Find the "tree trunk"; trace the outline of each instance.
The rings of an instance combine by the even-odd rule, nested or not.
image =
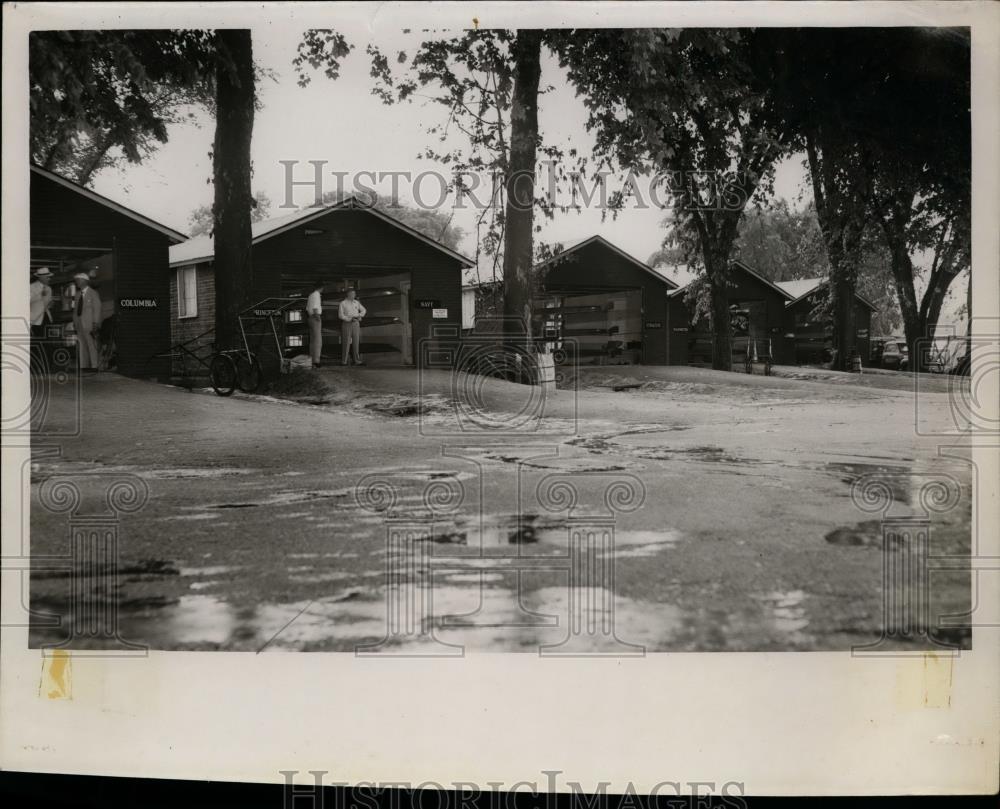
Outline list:
[[[969,275],[967,283],[966,298],[966,312],[967,320],[965,357],[971,357],[972,343],[972,289],[971,266],[968,271]]]
[[[856,347],[853,319],[857,269],[865,212],[862,197],[854,179],[856,157],[838,138],[838,133],[830,133],[825,126],[807,134],[806,148],[814,194],[814,203],[830,266],[830,310],[832,318],[832,342],[835,353],[832,366],[835,370],[849,369],[850,355]]]
[[[213,156],[214,180],[214,275],[216,302],[215,314],[216,344],[219,349],[238,346],[238,314],[247,304],[252,285],[251,250],[251,213],[253,201],[251,190],[251,141],[254,119],[255,85],[251,32],[247,28],[216,31],[219,54],[216,75],[216,125]]]
[[[520,343],[526,350],[532,341],[532,305],[533,221],[534,187],[538,133],[537,99],[540,74],[541,30],[519,30],[513,46],[514,76],[511,104],[511,125],[510,152],[505,183],[506,197],[503,265],[504,299],[503,310],[507,345],[512,346]]]
[[[710,278],[712,345],[712,366],[714,370],[732,371],[732,330],[727,287],[724,273]]]
[[[909,351],[909,370],[919,372],[925,370],[920,344],[921,338],[925,336],[925,324],[917,301],[913,280],[913,266],[905,241],[905,237],[890,224],[884,230],[890,247],[891,265],[904,326],[904,333]]]
[[[841,259],[838,269],[834,271],[830,286],[831,301],[830,301],[833,318],[833,329],[832,340],[835,353],[832,367],[838,370],[850,370],[850,358],[856,348],[854,313],[854,299],[856,283],[853,272],[853,267],[849,266],[847,261]]]

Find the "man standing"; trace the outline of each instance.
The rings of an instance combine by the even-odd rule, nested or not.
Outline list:
[[[45,336],[45,325],[52,320],[49,310],[52,299],[51,281],[53,273],[46,267],[41,267],[34,273],[35,279],[30,285],[30,303],[29,312],[32,347],[32,361],[41,363],[40,367],[44,367],[44,349],[42,341]]]
[[[324,281],[318,280],[313,287],[313,291],[308,296],[306,306],[306,312],[309,323],[310,340],[309,344],[312,367],[317,369],[321,367],[322,345],[322,294],[324,290]]]
[[[349,289],[339,306],[339,317],[341,321],[342,365],[348,365],[348,351],[351,346],[355,365],[362,365],[359,352],[360,334],[360,321],[366,314],[366,310],[360,302],[356,300],[356,293],[355,289]]]
[[[85,273],[78,273],[73,277],[78,290],[74,304],[73,321],[77,339],[79,368],[86,372],[97,372],[99,360],[97,337],[101,322],[101,300],[97,291],[91,288],[89,276]]]

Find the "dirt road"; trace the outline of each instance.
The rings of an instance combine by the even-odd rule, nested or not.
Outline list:
[[[929,484],[954,499],[930,516],[930,555],[968,555],[971,467],[960,457],[945,457],[938,446],[958,442],[916,434],[951,424],[950,395],[816,378],[760,377],[685,368],[595,369],[567,379],[552,393],[477,377],[400,369],[332,369],[322,373],[334,392],[319,406],[184,390],[108,375],[85,379],[79,405],[60,388],[45,410],[48,432],[69,432],[78,416],[83,427],[75,438],[35,440],[31,470],[31,605],[64,616],[72,600],[70,517],[52,498],[60,481],[71,481],[82,496],[75,515],[108,514],[105,493],[114,480],[139,481],[141,509],[112,516],[118,539],[118,577],[109,584],[99,564],[81,584],[86,598],[117,606],[121,637],[159,649],[322,650],[455,654],[470,650],[616,654],[692,650],[844,650],[878,640],[883,624],[883,565],[893,569],[920,552],[919,531],[899,534],[883,552],[883,519],[921,516]],[[936,572],[928,594],[933,617],[969,609],[969,574]],[[852,486],[893,499],[887,514],[860,508]],[[32,643],[59,641],[68,631],[37,620]],[[967,631],[935,628],[937,641],[968,643]],[[928,643],[919,635],[893,638],[896,647]],[[102,645],[102,639],[79,636],[74,646]]]

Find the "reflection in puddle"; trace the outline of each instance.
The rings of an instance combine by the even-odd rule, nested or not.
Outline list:
[[[548,546],[564,550],[568,546],[571,526],[562,519],[530,514],[494,514],[456,520],[453,524],[430,536],[429,540],[437,544],[468,545],[486,548],[526,544],[538,544],[541,550]],[[680,532],[669,529],[655,530],[613,530],[616,558],[624,558],[648,556],[674,546],[681,537]],[[600,549],[605,536],[610,543],[612,530],[598,525],[592,529]],[[579,527],[573,526],[572,530],[588,531],[588,526],[583,522]]]
[[[208,589],[221,583],[217,580],[208,580],[206,581],[198,581],[190,584],[189,589],[194,590]]]
[[[536,651],[541,647],[576,653],[636,653],[636,645],[650,652],[668,650],[727,650],[811,648],[816,642],[808,633],[807,595],[803,590],[773,591],[722,604],[711,601],[683,608],[675,604],[628,598],[601,587],[570,588],[565,584],[531,588],[495,570],[444,573],[432,584],[424,578],[405,586],[357,586],[314,600],[239,606],[206,594],[192,594],[173,599],[139,599],[121,604],[122,637],[159,649],[202,648],[245,650],[353,651],[357,646],[386,642],[398,650],[433,653],[437,642],[463,646],[470,651]],[[409,633],[389,635],[389,612],[398,616],[411,607],[417,612],[405,612],[414,629]],[[302,576],[303,581],[325,582],[348,578],[337,570]],[[192,590],[206,589],[221,582],[209,578],[191,583]],[[362,573],[361,578],[378,579],[384,572],[375,570]]]
[[[192,567],[181,567],[177,570],[181,576],[214,576],[239,570],[241,566],[234,566],[218,565],[216,566]]]
[[[809,624],[802,604],[806,596],[804,592],[800,590],[785,592],[774,592],[756,597],[770,608],[771,620],[778,633],[789,636],[793,640],[800,640],[804,638],[800,631]]]

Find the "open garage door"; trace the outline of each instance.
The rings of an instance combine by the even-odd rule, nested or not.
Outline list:
[[[409,315],[410,303],[410,272],[397,272],[368,276],[363,268],[353,271],[348,267],[348,276],[323,275],[326,283],[323,299],[323,315],[324,355],[330,361],[338,362],[341,356],[341,329],[338,309],[347,289],[354,288],[367,313],[361,324],[361,354],[368,365],[412,365],[412,335]],[[289,357],[308,352],[308,326],[302,310],[288,313],[289,321],[286,325],[286,352]],[[283,295],[290,297],[306,297],[315,278],[287,277],[283,278]]]
[[[541,320],[546,342],[568,362],[576,362],[581,365],[636,364],[642,362],[642,290],[615,290],[609,291],[561,294],[548,299],[545,306],[536,309],[536,314]]]

